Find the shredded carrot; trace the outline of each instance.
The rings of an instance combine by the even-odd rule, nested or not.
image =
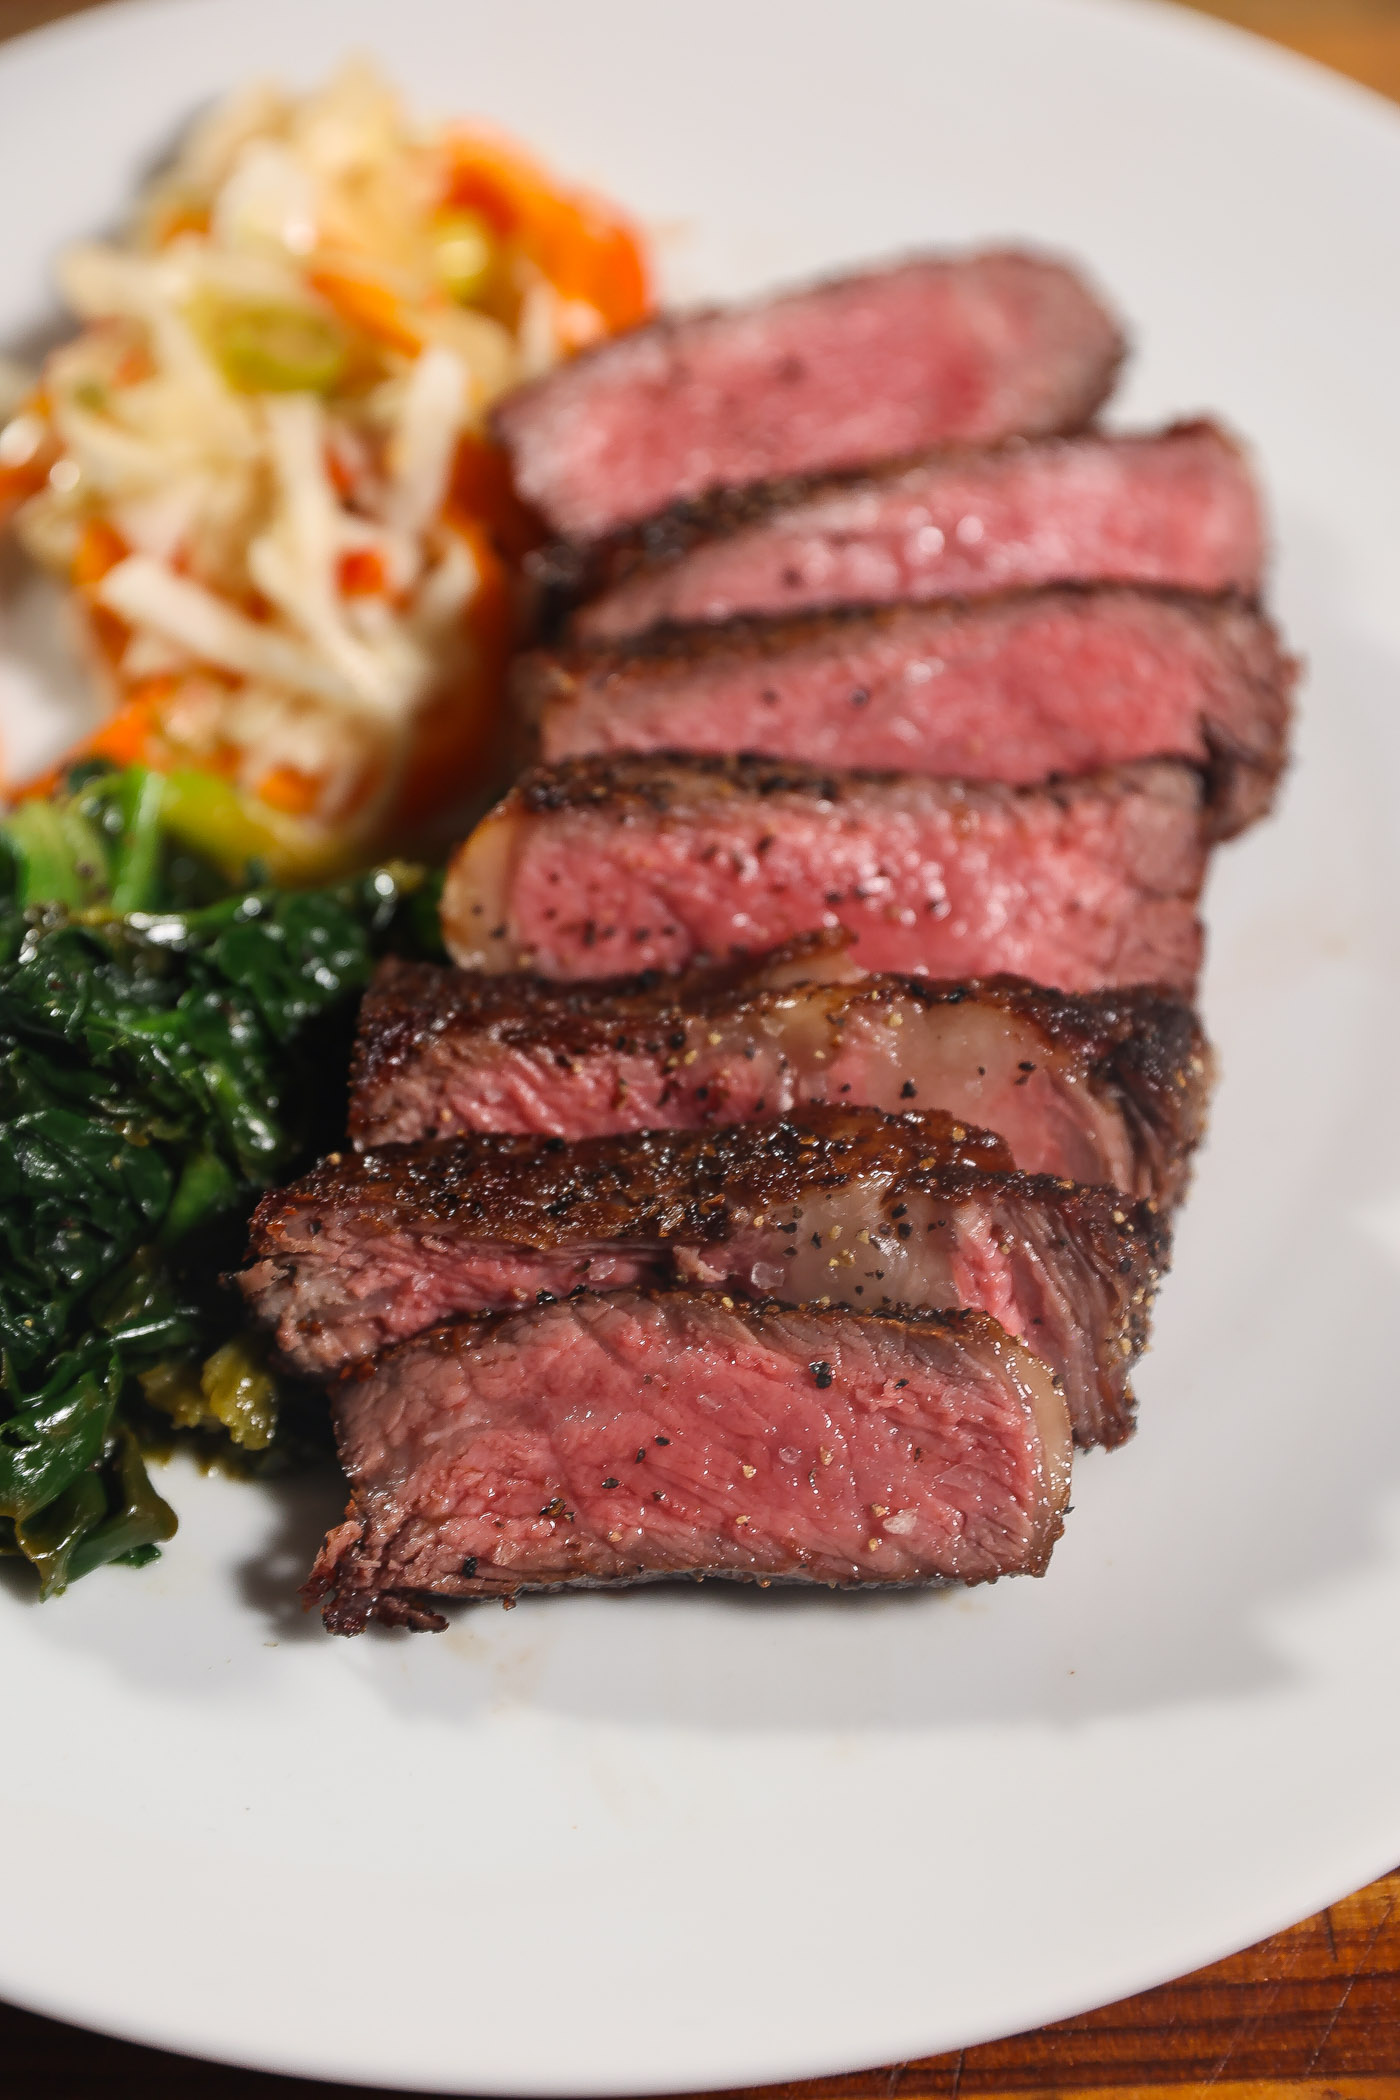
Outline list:
[[[433,699],[419,716],[394,805],[395,823],[406,828],[451,805],[489,758],[499,722],[501,692],[512,639],[512,618],[509,574],[480,520],[453,516],[451,523],[468,543],[481,580],[467,616],[475,657],[467,677]]]
[[[207,234],[210,224],[210,215],[207,207],[186,205],[171,210],[159,227],[157,238],[161,245],[166,245],[184,233]]]
[[[355,476],[340,452],[332,446],[326,448],[325,463],[327,474],[338,496],[342,498],[349,496],[355,485]]]
[[[66,753],[49,771],[13,790],[18,799],[50,796],[58,790],[71,767],[85,759],[103,759],[119,767],[151,761],[158,738],[158,712],[174,691],[175,681],[169,675],[142,680],[113,715]]]
[[[393,289],[367,271],[322,261],[312,266],[307,273],[311,284],[346,323],[406,356],[415,358],[424,347],[424,338]]]
[[[258,800],[283,813],[292,816],[307,816],[317,808],[324,784],[321,778],[307,773],[291,765],[280,765],[270,771],[259,780],[256,790]]]
[[[147,750],[154,726],[154,703],[148,698],[136,698],[127,701],[83,746],[83,755],[109,759],[119,767],[138,762]]]
[[[156,370],[155,362],[145,344],[135,343],[130,346],[123,356],[114,376],[116,386],[123,387],[139,383],[153,376]]]
[[[0,525],[19,506],[43,487],[54,455],[52,449],[41,447],[32,460],[16,466],[0,466]]]
[[[519,561],[545,537],[543,525],[521,502],[514,489],[508,456],[502,447],[475,433],[467,433],[460,441],[453,469],[449,502],[452,519],[459,530],[476,519],[485,524],[497,549],[510,561]]]
[[[449,169],[444,203],[448,208],[477,210],[501,239],[515,239],[566,299],[583,301],[597,309],[609,331],[636,324],[651,311],[651,293],[640,234],[633,224],[607,202],[585,191],[565,191],[555,186],[544,170],[525,155],[488,136],[458,131],[449,138]]]
[[[129,551],[121,536],[102,519],[89,519],[84,526],[71,565],[70,574],[73,585],[84,594],[88,629],[100,657],[113,673],[117,672],[130,636],[128,623],[95,600],[95,586]]]
[[[255,793],[247,788],[249,753],[240,746],[203,747],[221,717],[210,684],[238,692],[246,681],[211,666],[133,683],[130,627],[101,602],[102,579],[133,550],[108,519],[122,513],[86,472],[51,498],[77,541],[67,575],[113,709],[108,720],[26,793],[51,792],[74,762],[91,757],[214,781],[255,827],[353,855],[388,822],[402,831],[460,805],[484,780],[496,755],[520,564],[545,533],[513,489],[507,455],[476,428],[459,437],[446,504],[422,535],[429,567],[437,534],[457,533],[475,561],[479,585],[459,619],[469,667],[448,690],[430,690],[408,728],[357,749],[350,794],[341,795],[341,770],[312,743],[303,753],[308,769],[276,763],[266,747],[254,754]],[[648,316],[653,300],[639,231],[627,216],[599,196],[567,185],[507,138],[465,127],[413,142],[409,206],[424,213],[414,264],[395,243],[379,254],[374,213],[345,215],[344,245],[315,251],[297,262],[324,329],[345,353],[325,387],[326,467],[339,502],[353,518],[375,514],[381,419],[360,414],[365,401],[436,339],[457,344],[474,375],[472,330],[452,310],[456,299],[475,304],[527,349],[522,320],[541,280],[558,295],[542,301],[562,356]],[[387,560],[376,548],[352,546],[338,556],[335,579],[355,618],[411,616],[417,586],[394,590]],[[194,530],[168,553],[169,564],[257,622],[283,621],[235,560],[220,565]],[[95,323],[94,408],[159,368],[141,323]],[[149,206],[139,248],[207,237],[216,208],[203,202],[204,177],[194,174],[167,183]],[[47,397],[38,390],[26,405],[44,434],[31,460],[0,469],[0,521],[41,490],[62,450]],[[249,381],[253,395],[286,383],[275,370]],[[198,687],[184,711],[172,706],[192,674]],[[171,742],[184,721],[200,749]],[[494,361],[483,354],[481,388],[490,392]],[[416,186],[424,165],[432,169],[427,197]],[[477,224],[452,224],[452,212],[477,214]]]
[[[478,573],[479,585],[467,611],[468,624],[477,646],[497,670],[503,670],[513,641],[511,594],[507,569],[482,521],[470,516],[457,517],[449,506],[448,521],[467,543]]]
[[[28,459],[8,465],[0,465],[0,527],[12,512],[44,486],[57,455],[57,443],[49,421],[50,409],[47,394],[40,388],[28,398],[16,413],[15,420],[22,416],[32,416],[42,424],[44,434]]]
[[[114,567],[125,558],[129,550],[124,540],[111,525],[94,517],[85,523],[71,566],[71,579],[75,587],[90,590]]]
[[[383,561],[379,553],[373,548],[351,549],[341,556],[338,566],[338,584],[340,592],[346,596],[362,596],[382,594],[386,590],[387,578]]]

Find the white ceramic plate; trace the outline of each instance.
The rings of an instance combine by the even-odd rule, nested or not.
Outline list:
[[[1121,411],[1136,420],[1212,406],[1257,441],[1278,514],[1278,606],[1312,666],[1296,770],[1280,820],[1222,856],[1212,882],[1208,1009],[1225,1077],[1128,1450],[1080,1464],[1069,1530],[1046,1580],[968,1594],[856,1599],[684,1589],[466,1611],[443,1637],[325,1638],[292,1598],[337,1493],[329,1483],[270,1494],[172,1472],[182,1532],[155,1570],[107,1570],[41,1609],[16,1579],[0,1585],[0,1796],[6,1801],[0,1994],[54,2014],[171,2047],[285,2071],[438,2091],[581,2095],[738,2084],[846,2069],[999,2036],[1157,1982],[1279,1927],[1400,1860],[1400,1394],[1397,1390],[1400,661],[1400,120],[1378,102],[1249,41],[1129,0],[587,0],[186,0],[97,14],[0,55],[1,339],[43,320],[54,245],[110,219],[147,157],[201,99],[261,68],[313,80],[349,45],[379,52],[424,110],[487,112],[665,226],[674,289],[732,292],[909,244],[1026,235],[1083,256],[1125,308],[1140,344]],[[23,712],[33,628],[12,622],[0,669],[5,741],[56,732]]]

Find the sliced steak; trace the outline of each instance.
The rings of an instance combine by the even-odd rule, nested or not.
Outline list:
[[[1042,1573],[1062,1525],[1070,1478],[1070,1432],[1064,1402],[1042,1364],[982,1313],[895,1318],[842,1311],[725,1305],[711,1294],[618,1292],[435,1330],[344,1376],[333,1397],[341,1458],[353,1487],[348,1519],[328,1536],[306,1588],[333,1632],[355,1633],[372,1618],[427,1629],[445,1624],[430,1599],[623,1584],[680,1576],[854,1585],[989,1580],[1008,1573]]]
[[[1109,392],[1124,348],[1118,328],[1077,274],[1059,262],[1015,252],[917,258],[742,307],[667,318],[614,338],[505,399],[495,413],[495,428],[511,453],[517,490],[559,533],[587,538],[713,488],[895,457],[948,439],[985,444],[1019,432],[1035,434],[1083,427]]]
[[[1069,990],[1158,981],[1189,990],[1199,966],[1200,932],[1194,909],[1207,855],[1200,777],[1188,767],[1156,761],[1050,787],[1026,788],[847,773],[760,759],[619,754],[578,759],[527,774],[456,852],[448,871],[441,912],[448,950],[461,966],[492,971],[528,969],[550,978],[603,978],[630,967],[682,970],[697,960],[765,950],[812,928],[845,926],[864,967],[954,978],[1010,971]]]
[[[588,753],[624,750],[745,751],[831,766],[876,768],[1029,784],[1150,757],[1179,757],[1205,769],[1213,832],[1226,837],[1267,811],[1284,761],[1294,667],[1267,618],[1239,600],[1108,586],[1054,589],[975,602],[889,608],[657,632],[637,645],[530,654],[517,667],[515,695],[546,764]]]
[[[1214,424],[1199,422],[1148,435],[1088,434],[979,452],[951,452],[859,476],[736,492],[677,509],[595,548],[556,547],[531,558],[552,625],[572,602],[591,597],[573,623],[582,639],[617,639],[662,623],[693,624],[830,607],[966,597],[1066,582],[1115,582],[1251,595],[1259,589],[1266,543],[1259,496],[1242,450]]]
[[[757,1300],[843,1304],[857,1310],[982,1308],[1035,1351],[1062,1380],[1078,1442],[1117,1444],[1131,1429],[1130,1367],[1145,1344],[1150,1306],[1169,1241],[1157,1214],[1117,1192],[1015,1173],[1003,1141],[934,1113],[890,1118],[870,1109],[828,1108],[706,1132],[649,1132],[575,1142],[495,1136],[430,1141],[328,1160],[293,1187],[264,1197],[252,1224],[249,1265],[238,1279],[252,1314],[274,1332],[284,1361],[304,1377],[324,1377],[440,1323],[585,1291],[691,1284]]]
[[[842,956],[780,952],[737,971],[571,985],[512,975],[493,976],[395,959],[383,961],[362,1005],[352,1072],[350,1132],[358,1147],[491,1130],[574,1139],[642,1129],[697,1129],[841,1101],[884,1109],[937,1108],[999,1132],[1022,1170],[1114,1185],[1169,1208],[1181,1194],[1193,1150],[1203,1131],[1210,1081],[1210,1056],[1196,1017],[1184,1002],[1150,987],[1069,997],[1011,977],[955,984],[891,975],[850,983],[819,981]]]

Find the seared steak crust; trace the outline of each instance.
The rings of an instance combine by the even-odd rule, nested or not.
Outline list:
[[[515,703],[545,762],[616,750],[748,751],[779,758],[1027,784],[1151,757],[1179,757],[1205,770],[1213,832],[1227,837],[1267,811],[1284,760],[1294,666],[1262,613],[1235,598],[1114,586],[1067,586],[976,601],[844,611],[656,631],[629,646],[598,646],[526,655],[515,666]]]
[[[1132,1204],[1117,1191],[1016,1174],[1002,1140],[934,1113],[889,1118],[869,1109],[829,1108],[707,1132],[647,1132],[576,1142],[501,1136],[435,1141],[328,1160],[297,1185],[263,1199],[253,1222],[249,1266],[238,1279],[253,1312],[274,1329],[284,1357],[303,1375],[324,1376],[440,1322],[571,1293],[683,1282],[753,1298],[828,1299],[859,1309],[983,1307],[1037,1352],[1063,1380],[1078,1441],[1117,1443],[1131,1427],[1128,1369],[1145,1344],[1152,1294],[1167,1251],[1167,1232],[1151,1206]]]
[[[1012,252],[910,259],[728,310],[669,316],[613,338],[505,398],[492,419],[511,454],[517,489],[557,532],[589,537],[710,488],[888,458],[945,440],[990,443],[1011,434],[1076,429],[1089,421],[1111,386],[1124,347],[1119,330],[1074,271],[1046,258]]]
[[[449,868],[442,904],[443,937],[459,965],[495,971],[530,969],[553,978],[608,978],[625,962],[680,971],[700,959],[763,951],[812,928],[844,926],[865,968],[959,977],[1010,971],[1072,990],[1155,980],[1190,988],[1199,966],[1200,930],[1194,909],[1207,858],[1201,780],[1191,768],[1156,761],[1035,788],[847,772],[753,758],[620,753],[574,760],[527,774],[459,849]]]
[[[517,975],[495,976],[391,958],[381,963],[362,1005],[352,1067],[350,1133],[359,1148],[474,1131],[504,1130],[574,1138],[647,1128],[702,1128],[841,1100],[897,1112],[917,1103],[997,1128],[1024,1170],[1116,1185],[1169,1207],[1179,1198],[1206,1119],[1211,1059],[1199,1022],[1184,1001],[1152,986],[1068,996],[1011,976],[953,983],[905,976],[822,981],[842,958],[830,935],[816,941],[717,971],[570,984]]]
[[[445,1624],[431,1600],[578,1587],[609,1587],[679,1576],[820,1583],[833,1587],[990,1580],[1007,1573],[1042,1573],[1061,1526],[1069,1488],[1069,1428],[1063,1401],[1042,1365],[984,1313],[908,1317],[724,1304],[714,1296],[680,1292],[594,1296],[432,1331],[345,1375],[333,1394],[338,1442],[353,1493],[346,1521],[329,1535],[305,1590],[334,1632],[357,1633],[370,1619],[424,1629]]]
[[[948,599],[1064,583],[1110,582],[1256,595],[1261,585],[1267,545],[1260,496],[1241,447],[1215,424],[1199,421],[1148,434],[1094,432],[978,450],[949,448],[863,472],[719,491],[585,547],[560,542],[530,556],[542,632],[553,637],[571,611],[581,639],[619,639],[664,624],[704,624],[747,614],[783,616],[807,609]]]

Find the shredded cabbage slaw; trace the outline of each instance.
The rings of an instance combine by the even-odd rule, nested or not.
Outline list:
[[[71,586],[108,713],[80,755],[207,776],[212,831],[281,880],[319,876],[459,800],[485,762],[511,632],[510,569],[530,537],[483,419],[500,393],[648,312],[647,268],[637,233],[620,213],[590,194],[563,189],[511,143],[483,129],[415,127],[372,67],[357,61],[309,96],[261,85],[232,96],[194,129],[118,244],[79,246],[61,260],[60,287],[81,323],[0,430],[0,506],[28,553]]]

